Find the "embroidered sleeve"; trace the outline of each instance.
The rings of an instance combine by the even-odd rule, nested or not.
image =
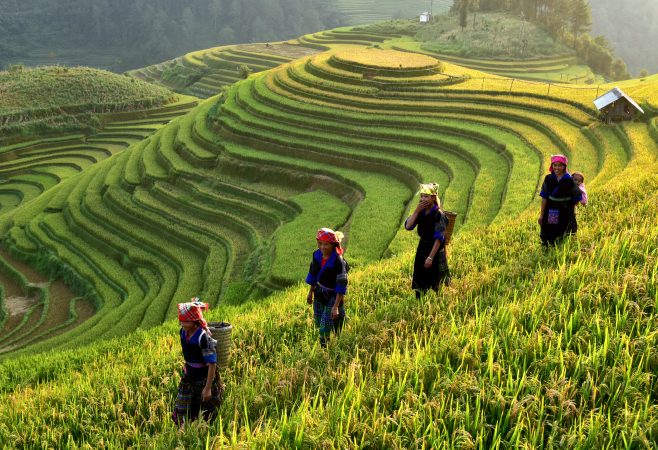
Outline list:
[[[540,193],[540,197],[548,199],[550,195],[548,191],[549,189],[547,184],[545,180],[542,185]]]
[[[313,259],[309,268],[309,271],[306,278],[305,282],[311,286],[315,286],[317,282],[317,277],[313,274],[318,272],[314,269],[315,259]]]
[[[346,270],[346,265],[342,257],[336,259],[337,266],[340,260],[340,273],[337,274],[336,279],[336,285],[334,291],[339,294],[345,294],[347,291],[348,280],[348,276]]]
[[[579,186],[574,182],[571,191],[571,196],[573,201],[577,203],[581,201],[582,199],[582,191],[581,191]]]
[[[215,340],[206,333],[205,328],[199,340],[199,344],[205,363],[217,363],[216,345],[217,341]]]
[[[437,210],[438,219],[435,223],[435,228],[433,238],[443,241],[445,237],[445,232],[449,223],[449,219],[447,215],[444,214]]]
[[[411,228],[408,227],[408,223],[409,218],[408,217],[406,221],[405,219],[405,229],[409,231],[411,231],[415,229],[416,225],[415,221],[411,227]]]

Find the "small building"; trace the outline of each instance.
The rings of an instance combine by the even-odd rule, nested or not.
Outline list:
[[[425,12],[420,14],[420,23],[428,23],[430,20],[430,14],[427,12]]]
[[[640,106],[619,88],[615,88],[594,100],[595,105],[601,114],[601,121],[608,124],[621,122],[625,120],[634,120],[638,111],[645,113]]]

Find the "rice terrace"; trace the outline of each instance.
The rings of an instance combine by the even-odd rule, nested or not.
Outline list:
[[[658,74],[632,78],[600,37],[592,38],[574,24],[554,29],[524,12],[534,31],[523,57],[487,50],[485,33],[499,33],[501,47],[517,45],[519,17],[511,1],[434,1],[434,12],[403,21],[429,6],[415,0],[405,2],[335,1],[349,25],[269,42],[249,40],[193,51],[120,74],[86,67],[9,65],[0,77],[0,449],[658,449]],[[181,353],[181,305],[195,298],[209,305],[205,320],[232,324],[227,368],[217,367],[224,391],[215,420],[174,421],[190,359]],[[322,254],[321,228],[329,228],[350,267],[341,333],[318,341],[319,318],[313,308],[313,257]],[[437,189],[441,207],[453,214],[447,239],[437,227],[436,241],[449,263],[450,283],[415,294],[418,236],[405,221],[419,211],[428,186]],[[581,173],[590,203],[575,207],[578,228],[543,246],[543,208],[559,195],[546,192],[546,177],[561,160],[571,174]],[[596,45],[611,56],[605,67],[593,56]]]

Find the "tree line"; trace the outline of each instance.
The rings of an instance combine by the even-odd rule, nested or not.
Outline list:
[[[43,49],[47,53],[52,48],[77,48],[88,49],[90,53],[111,53],[122,61],[124,70],[141,67],[152,63],[161,62],[191,51],[217,46],[240,43],[277,41],[291,39],[310,33],[346,25],[349,19],[335,7],[334,0],[2,0],[0,11],[0,61],[18,58],[34,49]]]
[[[469,25],[468,15],[476,15],[478,11],[505,11],[519,15],[524,20],[535,22],[544,26],[553,38],[562,42],[573,48],[579,57],[595,71],[615,80],[623,80],[632,78],[623,59],[615,56],[615,49],[604,34],[592,37],[589,33],[592,29],[592,7],[588,1],[584,0],[454,0],[451,12],[460,13],[460,23],[463,29]]]

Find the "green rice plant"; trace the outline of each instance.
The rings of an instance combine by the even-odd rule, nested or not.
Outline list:
[[[268,127],[270,132],[282,132],[293,133],[305,137],[304,141],[286,137],[285,142],[288,147],[293,146],[327,154],[343,154],[347,157],[396,167],[406,171],[400,177],[389,171],[382,173],[390,173],[404,182],[412,177],[424,181],[438,176],[439,169],[428,167],[429,162],[436,164],[434,155],[436,150],[396,142],[393,146],[388,146],[380,140],[358,139],[355,134],[349,137],[349,141],[330,133],[309,132],[304,129],[295,129],[279,124],[271,125],[263,120],[257,124],[260,128]],[[455,153],[475,154],[474,160],[482,159],[477,163],[484,185],[498,184],[498,188],[491,197],[485,196],[486,200],[480,203],[480,192],[477,187],[475,193],[476,203],[474,208],[481,217],[475,216],[475,223],[492,220],[500,206],[500,200],[507,178],[508,173],[492,178],[488,178],[488,171],[492,166],[485,160],[487,153],[479,143],[469,143],[469,150],[465,151],[459,138],[442,137],[438,139],[436,135],[430,135],[425,142],[429,143],[432,139],[437,140],[445,147],[456,149]],[[260,136],[259,139],[283,146],[283,141],[279,141],[276,136],[268,133],[268,137]],[[238,127],[222,117],[221,122],[224,127],[229,126],[233,132],[237,132]],[[247,124],[254,121],[240,114],[240,123]],[[330,147],[312,142],[336,143],[341,147]],[[222,107],[229,108],[232,102],[228,100]],[[492,158],[497,159],[500,155],[490,151]],[[379,151],[373,159],[370,149]],[[418,139],[423,134],[416,132],[414,136]],[[406,156],[401,158],[392,155],[396,153]],[[412,162],[409,156],[417,159],[417,163]],[[371,164],[370,170],[376,170],[376,166]],[[243,133],[252,134],[251,130]],[[379,132],[383,134],[387,131],[383,130]],[[396,131],[399,137],[401,131]],[[367,149],[368,151],[355,149]],[[341,164],[338,160],[335,164]],[[237,111],[233,113],[239,115]]]
[[[28,111],[31,118],[47,115],[50,110],[85,111],[92,109],[97,112],[103,112],[108,108],[113,109],[117,104],[131,105],[164,103],[172,100],[172,93],[164,88],[107,72],[88,68],[75,68],[62,75],[57,68],[47,67],[27,70],[15,77],[5,72],[0,74],[0,88],[4,93],[0,115],[5,123],[6,117],[3,115],[18,113],[24,114]]]
[[[634,171],[631,183],[592,189],[592,196],[600,199],[582,212],[579,234],[547,254],[528,241],[538,240],[534,217],[520,217],[454,240],[450,256],[453,286],[416,300],[408,282],[414,254],[408,253],[352,271],[346,304],[350,321],[326,351],[318,346],[310,308],[303,306],[307,287],[297,286],[256,303],[217,308],[206,314],[209,320],[230,320],[234,328],[230,370],[221,374],[228,393],[218,421],[209,427],[187,427],[180,433],[170,421],[171,403],[180,376],[176,368],[181,362],[176,323],[90,344],[83,352],[69,349],[2,361],[0,413],[12,429],[0,428],[2,439],[20,441],[24,447],[79,445],[154,448],[186,446],[265,448],[324,447],[398,447],[453,448],[459,446],[501,448],[511,445],[556,446],[562,441],[579,448],[626,448],[632,435],[640,445],[653,443],[654,393],[650,379],[655,370],[655,330],[652,308],[658,296],[656,253],[656,164]],[[93,428],[87,423],[112,423]],[[630,172],[619,176],[630,181]]]
[[[301,162],[295,158],[268,153],[232,143],[226,142],[221,145],[228,156],[240,160],[285,168],[295,168],[299,170],[302,164],[305,172],[329,175],[333,178],[356,187],[360,190],[365,192],[365,198],[352,215],[352,224],[350,228],[351,252],[354,264],[361,264],[379,258],[394,235],[406,202],[410,198],[408,187],[393,178],[377,174],[342,168],[337,168],[324,164],[308,160]],[[383,189],[387,192],[387,198],[384,202],[379,195],[374,195]],[[374,237],[370,231],[376,222],[379,233]]]
[[[339,230],[346,224],[351,212],[349,206],[330,194],[321,190],[317,190],[306,194],[291,198],[302,210],[301,214],[278,230],[273,248],[273,262],[270,274],[271,279],[276,283],[283,286],[292,285],[305,278],[311,259],[311,255],[316,249],[315,237],[319,228],[330,228],[334,230]]]

